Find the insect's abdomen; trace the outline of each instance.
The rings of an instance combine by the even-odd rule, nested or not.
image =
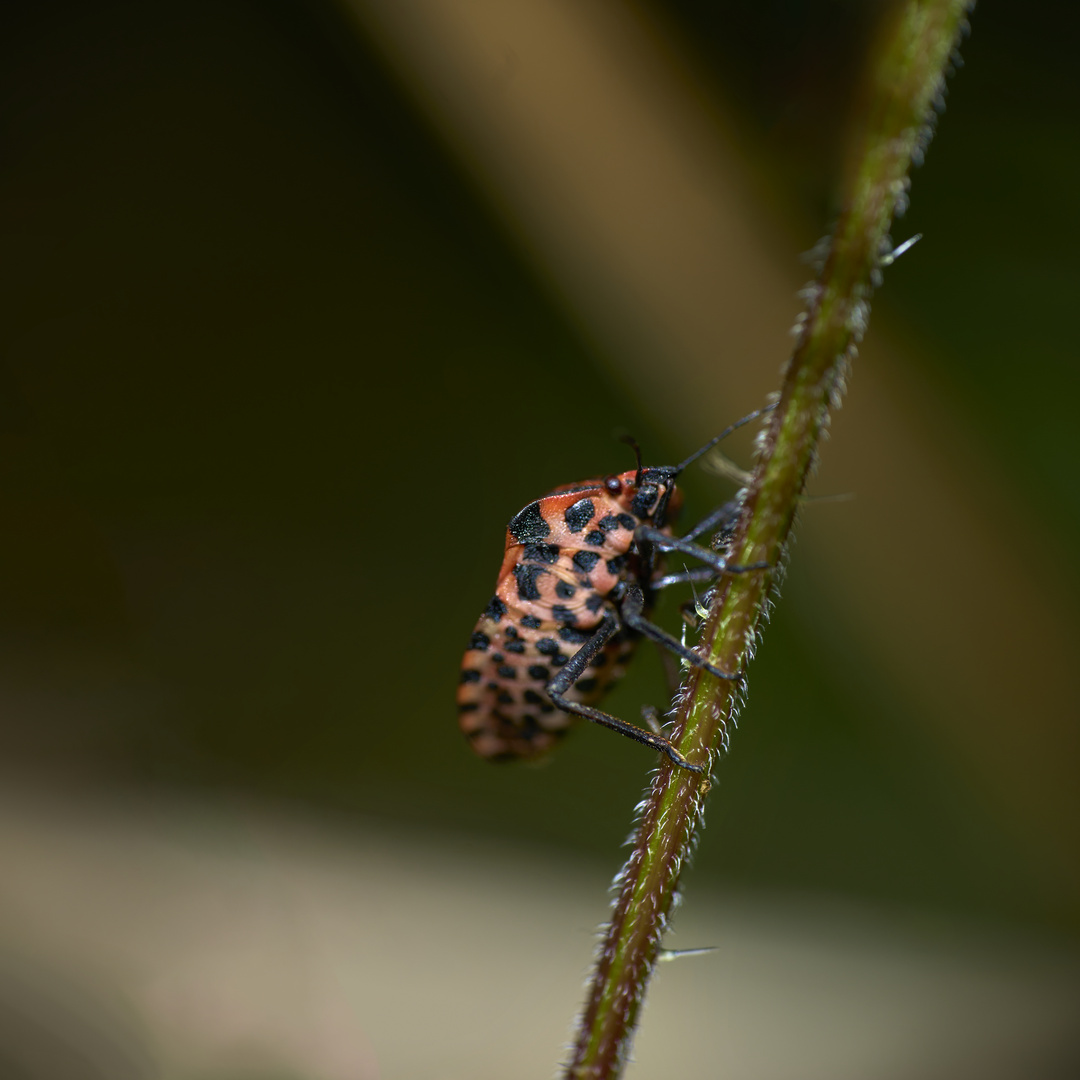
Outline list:
[[[515,630],[512,620],[521,613],[511,609],[498,622],[486,615],[480,619],[463,662],[458,696],[461,727],[477,754],[497,761],[536,757],[549,751],[578,718],[556,709],[549,701],[544,687],[575,650],[567,650],[554,623],[543,624],[527,636],[507,636],[506,632]],[[622,675],[636,642],[619,634],[599,655],[566,695],[570,700],[593,705]]]
[[[637,522],[597,489],[552,495],[525,508],[511,523],[495,596],[478,622],[463,661],[458,697],[461,727],[476,752],[493,760],[537,757],[550,749],[576,720],[553,707],[544,690],[549,680],[590,637],[612,607],[606,597],[627,572],[627,559]],[[570,700],[593,705],[622,674],[635,645],[634,637],[620,631],[566,695]]]

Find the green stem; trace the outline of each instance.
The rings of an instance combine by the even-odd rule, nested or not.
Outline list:
[[[888,228],[906,195],[909,169],[927,144],[931,115],[942,94],[946,69],[970,5],[964,0],[902,0],[886,29],[872,71],[862,132],[842,208],[825,261],[811,290],[806,311],[730,550],[734,561],[742,564],[765,561],[776,567],[783,558],[799,498],[814,463],[817,443],[841,395],[847,366],[867,325],[870,297],[889,248]],[[602,945],[566,1075],[569,1080],[605,1080],[619,1076],[677,890],[681,868],[695,838],[710,782],[661,760],[640,818],[632,851],[617,880],[619,892]],[[775,573],[764,571],[729,575],[717,591],[703,635],[712,662],[727,671],[742,671],[752,652]],[[675,725],[675,743],[690,760],[699,761],[726,745],[728,724],[738,707],[738,684],[721,681],[695,668],[681,694]]]

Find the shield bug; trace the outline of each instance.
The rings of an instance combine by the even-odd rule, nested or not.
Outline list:
[[[705,765],[689,762],[659,731],[648,731],[596,708],[596,703],[622,675],[640,637],[647,637],[685,662],[724,680],[740,679],[739,673],[720,670],[648,618],[658,589],[681,582],[708,580],[719,574],[766,568],[767,564],[731,565],[720,552],[695,542],[702,534],[730,528],[740,508],[737,500],[723,505],[680,538],[674,535],[670,524],[682,503],[676,480],[685,469],[733,431],[761,416],[771,405],[739,420],[676,466],[643,467],[639,450],[637,469],[560,487],[524,507],[509,522],[495,593],[477,623],[463,660],[457,697],[461,727],[477,754],[498,761],[533,758],[546,753],[580,716],[666,754],[677,766],[700,773]],[[704,566],[678,574],[663,576],[662,557],[670,550],[698,559]]]

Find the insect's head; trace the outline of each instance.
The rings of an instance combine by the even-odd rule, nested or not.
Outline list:
[[[681,494],[675,486],[676,472],[673,467],[655,467],[645,468],[640,466],[636,469],[605,477],[602,483],[606,491],[622,508],[640,521],[647,521],[662,527],[669,517],[676,514],[681,503]]]
[[[697,450],[677,466],[643,468],[640,447],[630,435],[622,438],[634,449],[637,460],[637,469],[606,477],[603,482],[606,491],[639,520],[648,520],[661,528],[669,517],[675,517],[681,503],[681,495],[676,486],[676,480],[685,469],[732,432],[774,408],[776,404],[770,404],[743,417]]]

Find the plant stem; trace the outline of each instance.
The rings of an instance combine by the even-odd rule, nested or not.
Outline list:
[[[940,103],[947,66],[970,7],[966,0],[902,0],[885,30],[871,72],[863,125],[841,211],[824,262],[812,287],[777,406],[770,419],[738,527],[729,548],[734,563],[781,563],[800,495],[814,464],[817,444],[842,393],[847,366],[867,325],[870,296],[887,258],[892,217],[904,209],[910,166],[919,161],[928,140],[933,109]],[[693,844],[710,782],[662,758],[643,806],[631,853],[617,880],[619,892],[597,959],[593,978],[566,1073],[567,1080],[608,1080],[621,1074],[644,995],[677,892],[681,868]],[[776,570],[726,575],[717,589],[703,635],[712,663],[727,671],[742,671],[752,653]],[[727,744],[728,725],[739,704],[741,686],[693,669],[680,695],[674,728],[676,745],[691,761],[701,761]]]

